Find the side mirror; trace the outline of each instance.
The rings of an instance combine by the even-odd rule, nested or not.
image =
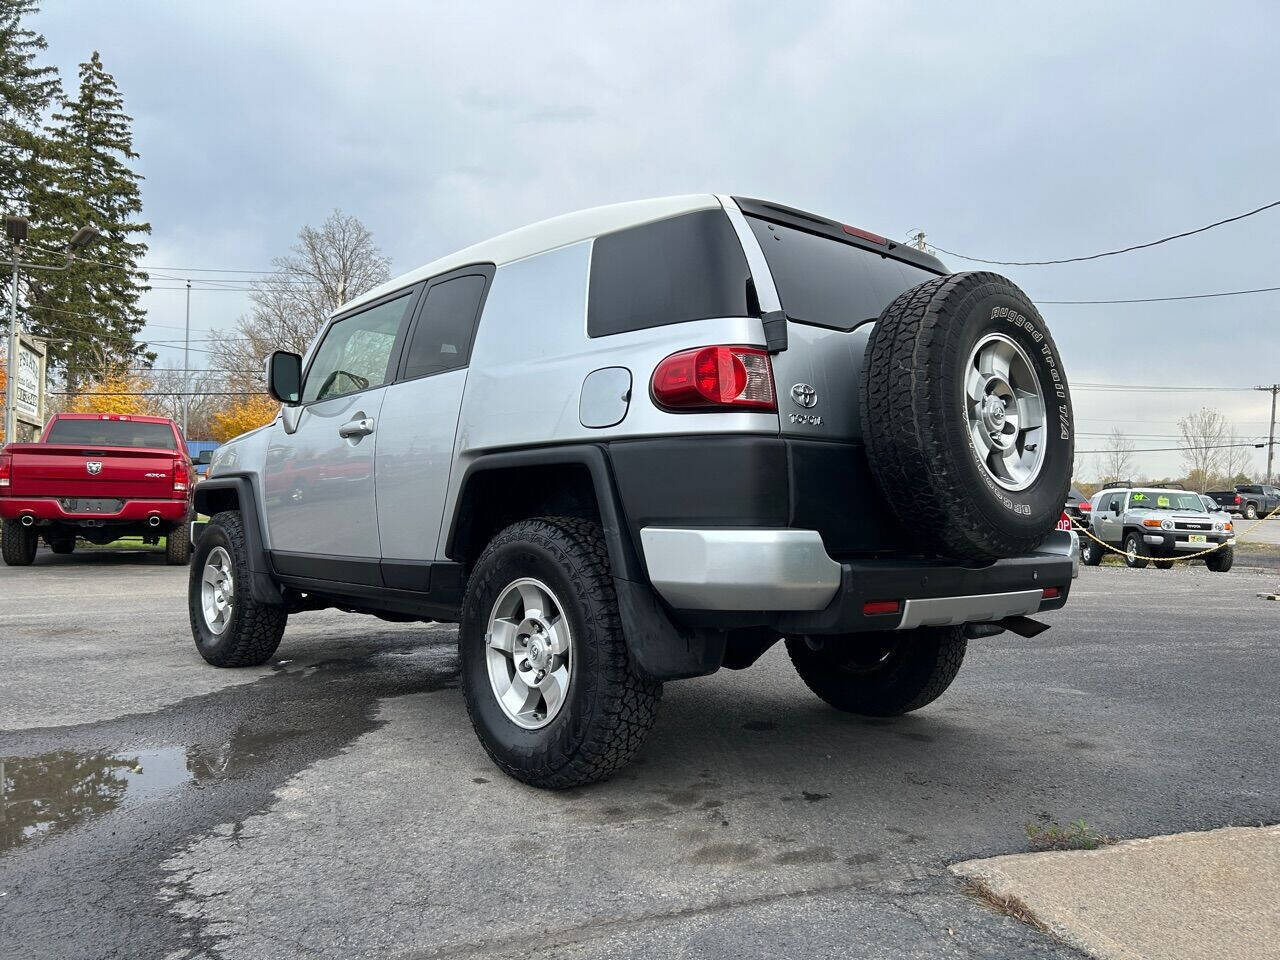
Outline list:
[[[197,456],[195,463],[198,465],[207,465],[211,464],[213,451],[211,450],[202,450]]]
[[[1111,512],[1116,515],[1120,515],[1120,506],[1119,502],[1113,502],[1111,505]]]
[[[300,402],[302,367],[302,358],[297,354],[285,351],[275,351],[270,356],[267,363],[267,387],[271,396],[284,405],[293,406]]]

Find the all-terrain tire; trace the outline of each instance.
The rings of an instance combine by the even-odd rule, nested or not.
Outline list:
[[[35,527],[23,527],[17,519],[5,519],[0,530],[0,552],[6,565],[11,566],[21,566],[30,565],[34,560],[38,548],[39,534]]]
[[[1101,564],[1104,557],[1104,547],[1089,536],[1082,534],[1080,538],[1080,556],[1082,564],[1089,566],[1097,566]]]
[[[1256,520],[1259,514],[1257,505],[1253,503],[1248,503],[1245,508],[1245,518],[1249,520]]]
[[[287,611],[282,607],[258,602],[251,596],[248,554],[242,517],[239,511],[225,511],[214,515],[205,527],[195,551],[189,577],[189,618],[197,650],[206,661],[218,667],[242,667],[263,665],[272,657],[278,647],[287,622]],[[201,589],[208,555],[219,546],[230,556],[233,581],[233,600],[230,618],[221,633],[215,633],[206,621],[202,606]]]
[[[191,553],[190,530],[189,524],[185,520],[174,524],[166,534],[166,565],[185,565],[189,562]]]
[[[1133,569],[1144,569],[1148,564],[1149,560],[1145,544],[1140,534],[1134,531],[1125,535],[1124,544],[1125,555],[1123,560],[1127,566]]]
[[[870,334],[860,382],[860,411],[869,464],[902,528],[915,534],[920,548],[965,560],[984,560],[1021,555],[1036,549],[1055,527],[1068,493],[1073,460],[1074,432],[1069,391],[1056,346],[1035,306],[1010,280],[990,272],[965,272],[929,280],[899,295],[881,314]],[[1016,431],[1019,451],[1043,449],[1039,470],[1023,490],[1005,489],[984,466],[969,427],[969,413],[979,402],[966,398],[969,359],[980,342],[994,334],[1015,345],[1029,358],[1029,382],[1038,383],[1044,403],[1044,419],[1039,431]]]
[[[1225,546],[1205,556],[1206,567],[1213,572],[1227,572],[1232,568],[1234,561],[1234,546]]]
[[[520,521],[499,532],[483,551],[470,575],[465,593],[459,635],[462,689],[470,719],[482,745],[497,766],[512,777],[540,788],[567,788],[606,779],[636,755],[654,722],[663,686],[643,675],[631,658],[623,633],[606,544],[598,523],[574,518],[538,518]],[[512,720],[500,705],[490,679],[486,637],[495,605],[508,587],[523,578],[534,578],[551,589],[569,626],[571,674],[562,705],[544,726],[528,730]]]
[[[804,637],[786,638],[786,649],[800,677],[817,696],[839,710],[862,715],[885,717],[915,711],[937,699],[949,687],[960,669],[968,645],[962,626],[945,627],[925,627],[874,634],[865,633],[821,638],[818,650]]]

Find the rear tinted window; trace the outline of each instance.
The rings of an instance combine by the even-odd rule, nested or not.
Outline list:
[[[467,364],[477,316],[487,280],[485,275],[468,275],[433,284],[429,289],[412,334],[402,378],[408,379],[462,367]]]
[[[748,315],[747,289],[750,272],[737,237],[723,210],[704,210],[598,237],[593,244],[588,309],[588,335],[596,337],[699,319]]]
[[[748,221],[759,241],[767,260],[785,312],[790,320],[848,331],[866,320],[878,318],[883,309],[901,292],[938,275],[924,269],[835,240],[749,216]]]
[[[169,424],[115,420],[75,420],[56,420],[50,428],[47,442],[55,444],[80,445],[94,447],[126,447],[177,450],[176,442],[173,430]]]

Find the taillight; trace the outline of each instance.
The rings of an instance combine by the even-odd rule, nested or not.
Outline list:
[[[1234,504],[1239,506],[1242,502],[1242,496],[1236,495],[1234,499]]]
[[[12,464],[12,455],[8,454],[0,454],[0,487],[8,487],[10,483]]]
[[[765,350],[752,347],[726,346],[711,346],[679,352],[667,357],[658,364],[653,373],[651,384],[653,398],[662,407],[674,410],[748,409],[767,411],[777,410],[770,360]]]
[[[189,470],[187,462],[181,459],[175,459],[173,466],[173,488],[174,492],[184,492],[188,489],[189,479]]]
[[[1058,599],[1061,595],[1061,590],[1057,587],[1048,587],[1043,589],[1042,594],[1044,600]]]
[[[1078,505],[1078,509],[1082,512],[1086,512],[1091,511],[1091,501],[1083,501]]]

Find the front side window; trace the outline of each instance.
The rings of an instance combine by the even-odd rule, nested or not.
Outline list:
[[[429,289],[412,334],[405,362],[403,379],[410,379],[466,366],[477,319],[487,280],[485,275],[467,275],[433,284]]]
[[[412,297],[407,294],[359,313],[334,322],[329,328],[313,359],[304,384],[302,403],[326,399],[380,386],[390,378],[388,369],[400,324]]]

